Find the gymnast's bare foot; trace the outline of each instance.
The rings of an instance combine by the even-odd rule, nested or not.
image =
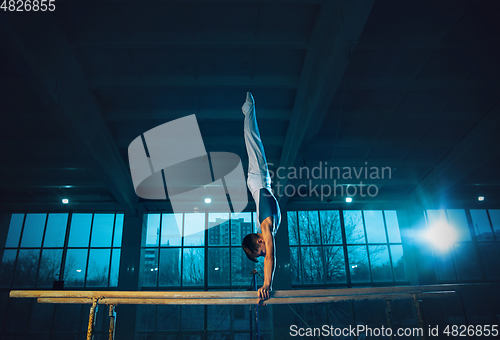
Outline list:
[[[245,115],[250,112],[254,105],[254,100],[252,94],[249,92],[247,92],[246,100],[243,106],[242,107],[242,111]]]

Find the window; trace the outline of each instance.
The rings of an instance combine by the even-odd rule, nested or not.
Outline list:
[[[114,287],[118,285],[118,276],[123,218],[123,214],[97,214],[39,213],[37,214],[13,214],[11,220],[0,270],[0,287],[7,287],[43,288],[52,287],[54,281],[64,280],[65,287]]]
[[[143,251],[143,287],[160,287],[225,288],[237,288],[243,286],[247,288],[251,284],[252,278],[253,263],[247,259],[241,247],[242,238],[255,230],[253,220],[256,216],[249,212],[236,214],[208,212],[210,213],[154,213],[145,215],[146,235],[145,247]],[[259,275],[259,281],[263,281]]]
[[[372,282],[398,282],[407,280],[403,252],[396,211],[368,210],[352,210],[338,211],[290,211],[287,216],[288,221],[291,264],[292,285],[341,285]]]

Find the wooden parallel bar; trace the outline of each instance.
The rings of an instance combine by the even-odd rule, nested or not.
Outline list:
[[[112,305],[172,305],[249,305],[256,304],[258,300],[255,296],[254,298],[231,298],[193,299],[195,298],[175,299],[141,298],[105,298],[99,299],[99,304]],[[264,301],[264,304],[295,304],[318,303],[323,303],[353,300],[384,300],[413,299],[413,294],[397,293],[395,294],[376,294],[368,295],[334,296],[312,297],[296,297],[274,298]],[[92,304],[93,299],[89,298],[38,298],[38,303],[67,304]],[[457,291],[435,291],[437,292],[421,293],[418,294],[419,298],[435,298],[453,295]]]
[[[50,290],[46,291],[28,290],[14,290],[10,292],[10,297],[15,298],[87,298],[98,297],[109,298],[152,299],[242,299],[257,298],[257,292],[253,291],[216,291],[208,292],[204,291],[194,292],[161,292],[139,291],[64,291]],[[349,296],[375,294],[407,294],[424,292],[443,291],[452,291],[485,286],[485,284],[450,284],[448,285],[408,286],[384,287],[354,288],[328,289],[308,290],[290,290],[276,291],[271,293],[271,297],[276,298],[320,297],[341,296]]]

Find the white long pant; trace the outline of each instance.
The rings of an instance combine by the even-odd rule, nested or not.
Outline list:
[[[244,125],[244,137],[249,160],[248,171],[247,185],[255,201],[257,214],[257,221],[259,221],[259,192],[261,188],[266,188],[272,194],[270,173],[269,173],[263,145],[261,139],[258,125],[256,120],[255,105],[251,105],[249,109],[244,111],[245,116]],[[278,207],[278,215],[274,219],[274,226],[272,234],[276,233],[281,220],[279,209]]]

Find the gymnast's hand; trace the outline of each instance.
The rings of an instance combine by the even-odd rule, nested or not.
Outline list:
[[[270,293],[271,289],[268,285],[263,285],[258,291],[258,295],[259,299],[258,304],[260,305],[262,301],[269,299],[270,296],[269,291]]]

